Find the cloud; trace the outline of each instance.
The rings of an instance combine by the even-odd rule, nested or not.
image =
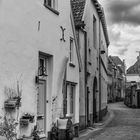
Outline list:
[[[124,24],[139,25],[140,23],[140,0],[108,0],[107,4],[105,4],[106,8],[105,6],[107,12],[106,13],[106,14],[110,20],[111,25],[112,24],[115,23]]]
[[[111,27],[109,27],[109,35],[110,39],[115,41],[116,43],[119,39],[120,41],[121,32],[118,30],[113,28],[116,28],[113,26]]]
[[[126,46],[125,48],[118,50],[118,54],[120,55],[124,55],[126,51],[127,53],[128,49]]]
[[[140,37],[139,39],[140,33],[140,26],[137,26],[137,28],[133,26],[127,25],[122,24],[122,25],[115,23],[113,25],[109,26],[109,35],[111,42],[110,40],[109,53],[111,55],[118,56],[122,59],[126,59],[126,63],[128,67],[129,66],[135,63],[137,55],[139,55],[135,52],[140,50]]]
[[[105,12],[106,19],[108,31],[110,41],[110,45],[108,49],[109,53],[109,55],[119,56],[121,59],[125,59],[127,67],[131,66],[132,65],[136,62],[138,54],[136,51],[140,51],[140,0],[99,0],[99,1],[103,7]]]

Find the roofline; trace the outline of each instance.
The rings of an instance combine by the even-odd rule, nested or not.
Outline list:
[[[104,10],[102,6],[100,5],[102,4],[98,4],[100,3],[96,0],[92,0],[94,3],[97,11],[102,24],[104,33],[105,35],[105,37],[107,44],[108,47],[110,43],[108,34],[106,21],[105,18]]]
[[[81,73],[82,66],[82,62],[80,54],[78,47],[78,43],[76,35],[75,27],[73,14],[72,11],[72,6],[71,8],[70,17],[71,21],[72,29],[75,42],[76,49],[78,60],[79,66],[79,70]]]

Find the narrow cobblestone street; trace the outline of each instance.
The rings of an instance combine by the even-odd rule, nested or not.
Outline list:
[[[108,126],[107,126],[103,132],[98,135],[97,134],[94,138],[94,140],[140,140],[140,109],[132,109],[127,107],[121,102],[117,103],[108,105],[110,106],[108,107],[114,111],[115,118],[114,116],[114,118]]]

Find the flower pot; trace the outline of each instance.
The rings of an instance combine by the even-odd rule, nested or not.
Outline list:
[[[29,119],[25,119],[21,118],[20,121],[20,126],[25,127],[27,127],[29,124]]]

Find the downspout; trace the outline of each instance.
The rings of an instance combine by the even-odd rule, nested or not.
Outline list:
[[[84,42],[85,40],[84,49],[84,54],[85,58],[84,56],[85,60],[84,58],[85,70],[84,68],[85,76],[85,123],[87,127],[88,117],[88,113],[87,115],[88,111],[87,108],[88,110],[88,103],[87,105],[88,101],[87,103],[88,98],[87,93],[88,95],[87,88],[87,34],[84,30],[84,40],[85,38]]]
[[[101,108],[101,53],[100,55],[101,49],[101,38],[100,25],[100,18],[99,21],[99,121],[103,120],[102,119]]]

